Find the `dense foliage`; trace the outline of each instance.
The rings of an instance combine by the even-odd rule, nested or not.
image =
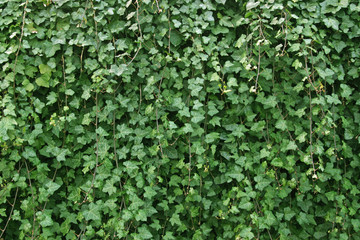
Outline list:
[[[360,3],[356,0],[248,0],[89,0],[85,1],[63,0],[0,0],[0,89],[0,142],[1,146],[0,169],[0,239],[297,239],[360,239],[359,159],[360,105],[359,80],[360,58]]]

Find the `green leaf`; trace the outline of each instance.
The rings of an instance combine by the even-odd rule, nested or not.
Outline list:
[[[18,124],[15,119],[11,118],[13,117],[9,117],[5,116],[7,117],[1,117],[0,120],[0,140],[3,139],[1,140],[5,141],[9,139],[8,131],[10,130],[14,130],[16,125],[18,125]]]
[[[231,131],[231,135],[236,136],[236,137],[240,138],[244,136],[245,136],[245,132],[249,131],[248,130],[244,125],[230,124],[232,125],[226,125],[225,128],[226,130]]]
[[[179,215],[180,214],[174,213],[170,219],[171,220],[169,220],[172,226],[177,225],[181,226],[179,225],[181,225],[181,221]]]
[[[116,192],[117,188],[112,185],[114,184],[113,181],[109,180],[107,180],[104,186],[102,191],[109,194],[110,195]]]
[[[250,10],[254,8],[255,8],[260,5],[260,1],[256,1],[256,2],[253,0],[249,0],[246,5],[246,10]]]
[[[320,77],[326,80],[329,77],[334,75],[334,71],[328,68],[327,68],[324,70],[320,68],[315,68],[319,74]]]
[[[332,28],[338,31],[339,29],[339,21],[337,19],[333,18],[326,18],[323,20],[326,26],[326,27],[331,28]]]
[[[102,137],[109,136],[109,134],[110,133],[106,132],[106,130],[101,127],[99,127],[96,129],[96,133],[100,136],[98,137]]]
[[[44,76],[37,78],[35,81],[38,86],[43,87],[49,88],[49,79],[46,77],[42,77]]]
[[[269,157],[270,156],[270,152],[268,151],[264,148],[260,151],[260,159]]]
[[[296,145],[295,141],[290,141],[286,148],[286,150],[296,150],[297,149],[297,145]]]
[[[45,210],[45,212],[44,212],[39,216],[42,220],[40,221],[40,225],[45,228],[46,227],[52,226],[53,225],[53,221],[51,217],[51,212],[49,210]]]
[[[67,149],[63,149],[55,148],[55,152],[54,153],[56,156],[57,161],[65,161],[66,159],[66,155],[69,155],[70,153],[71,152]]]
[[[340,53],[347,45],[346,46],[345,42],[341,41],[336,41],[334,42],[333,43],[334,47],[337,52]]]
[[[172,232],[168,231],[164,234],[166,235],[162,238],[165,240],[176,240],[176,238],[174,237]]]
[[[285,220],[288,221],[292,219],[295,215],[295,213],[291,208],[287,207],[285,209],[284,207],[284,212]]]
[[[46,41],[43,45],[44,53],[45,51],[46,57],[48,57],[49,58],[54,56],[57,51],[61,49],[60,44],[53,44],[52,42]]]
[[[279,119],[276,123],[275,127],[278,129],[283,130],[281,131],[285,131],[287,129],[287,125],[285,120],[281,119]]]
[[[126,161],[123,163],[126,169],[126,172],[130,174],[133,178],[134,177],[136,173],[135,172],[140,168],[132,161]]]
[[[44,185],[47,187],[47,191],[49,195],[52,195],[55,191],[59,189],[61,185],[56,183],[57,182],[50,181],[46,184]]]
[[[109,72],[115,74],[117,76],[121,76],[125,70],[126,70],[127,66],[126,64],[120,64],[122,65],[117,66],[119,65],[111,65],[110,70]]]
[[[57,101],[57,94],[55,92],[51,91],[46,98],[47,98],[48,102],[47,101],[46,105],[51,105]]]
[[[246,227],[242,229],[240,233],[240,237],[247,239],[254,239],[255,235],[252,232],[252,228],[250,227]]]
[[[149,104],[146,108],[145,111],[145,115],[149,115],[153,113],[154,109],[155,108],[151,105],[153,104]]]
[[[264,109],[273,108],[276,106],[277,102],[276,98],[275,96],[271,96],[266,99],[265,100],[263,103],[264,105]]]
[[[349,4],[349,0],[340,0],[339,5],[339,6],[343,8],[347,8]]]
[[[181,128],[184,133],[189,133],[190,131],[190,133],[194,131],[191,125],[192,124],[186,123],[184,127]]]
[[[235,165],[233,170],[232,170],[227,173],[226,172],[226,176],[230,176],[229,177],[234,179],[238,181],[239,183],[246,177],[241,173],[242,171],[242,169],[238,166]]]
[[[146,226],[142,226],[138,228],[139,234],[139,235],[141,238],[142,239],[152,239],[153,237],[153,236]]]
[[[152,187],[148,186],[143,189],[145,190],[144,197],[148,199],[152,199],[157,193]]]
[[[270,227],[270,226],[274,225],[277,221],[275,216],[274,215],[271,211],[265,211],[265,224]]]
[[[25,79],[22,83],[22,84],[25,88],[25,90],[29,92],[33,91],[35,86],[31,83],[30,82],[28,79]]]
[[[300,43],[295,43],[293,44],[292,44],[290,48],[287,50],[290,52],[298,52],[299,51],[301,46]],[[298,66],[300,64],[299,62]]]
[[[70,96],[74,95],[75,92],[71,89],[66,89],[65,94]]]
[[[101,216],[99,207],[98,205],[94,203],[90,203],[87,210],[83,211],[83,215],[87,221],[94,220],[94,221],[101,220]]]
[[[254,179],[257,183],[255,187],[255,188],[260,190],[261,191],[266,187],[272,182],[270,179],[262,177],[263,176],[257,175],[259,176],[254,177]]]
[[[345,84],[340,84],[341,90],[342,88],[341,96],[347,99],[349,98],[353,91],[353,88],[352,88]]]
[[[235,44],[235,47],[240,48],[244,45],[245,42],[246,44],[246,35],[242,34]]]
[[[171,34],[170,40],[171,44],[172,44],[176,47],[177,47],[181,44],[182,40],[182,35],[180,34],[176,31],[172,31]]]
[[[353,226],[355,231],[358,232],[360,231],[360,220],[358,219],[351,219],[351,223]]]
[[[266,123],[263,119],[262,121],[256,122],[254,124],[251,128],[250,130],[253,131],[257,132],[261,132],[264,128]]]
[[[250,200],[248,200],[242,199],[241,202],[240,202],[238,207],[241,209],[248,210],[246,211],[250,211],[252,210],[254,205],[253,204]]]
[[[117,126],[117,132],[118,130],[117,137],[118,138],[124,138],[130,134],[133,133],[133,130],[129,128],[123,123],[123,124]]]
[[[46,74],[51,75],[51,71],[52,71],[50,67],[49,66],[44,64],[40,64],[39,67],[40,73],[42,74]]]
[[[146,222],[147,221],[147,217],[146,212],[142,209],[140,209],[136,215],[135,218],[137,221],[142,221]]]
[[[341,104],[341,102],[338,98],[338,95],[333,93],[332,95],[327,95],[325,96],[328,103],[331,104],[338,105],[336,104]]]
[[[205,138],[205,142],[207,143],[211,143],[218,139],[219,139],[220,135],[218,134],[220,133],[214,132],[207,134]]]

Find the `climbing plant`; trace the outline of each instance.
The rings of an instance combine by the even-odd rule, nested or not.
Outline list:
[[[0,106],[1,110],[0,125],[0,239],[276,239],[360,239],[359,169],[360,99],[359,87],[360,51],[360,2],[353,0],[259,0],[90,0],[84,1],[62,0],[0,0]]]

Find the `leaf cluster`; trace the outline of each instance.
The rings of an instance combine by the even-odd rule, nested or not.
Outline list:
[[[360,134],[359,87],[360,51],[357,43],[360,36],[360,4],[354,0],[292,1],[278,0],[208,0],[110,0],[102,1],[40,0],[10,1],[0,0],[0,112],[0,238],[7,239],[296,239],[360,239],[359,200]]]

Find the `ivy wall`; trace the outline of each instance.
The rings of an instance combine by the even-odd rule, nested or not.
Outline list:
[[[360,170],[360,150],[359,146],[360,112],[359,74],[360,64],[360,3],[355,0],[260,0],[81,0],[0,0],[0,106],[1,110],[0,125],[0,239],[267,239],[360,239]]]

